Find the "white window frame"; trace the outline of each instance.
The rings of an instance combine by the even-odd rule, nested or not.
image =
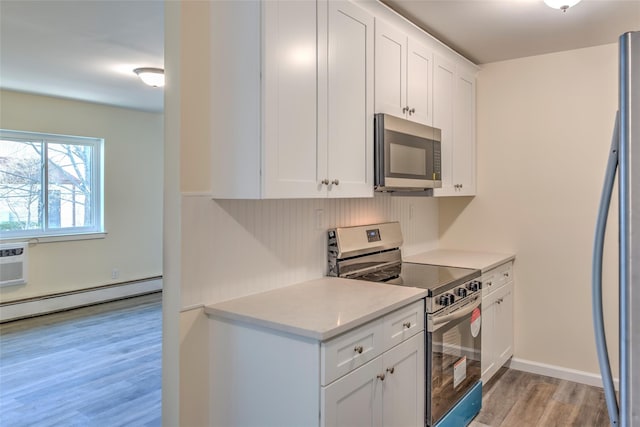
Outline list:
[[[4,139],[32,141],[39,140],[43,142],[43,162],[44,160],[42,179],[42,201],[44,208],[43,226],[39,229],[8,231],[0,231],[0,241],[35,239],[39,242],[73,240],[100,238],[105,236],[104,223],[104,166],[103,162],[104,154],[104,139],[100,138],[53,134],[25,131],[20,131],[0,129],[0,138]],[[71,227],[49,228],[48,160],[47,153],[47,145],[50,143],[73,145],[87,145],[92,146],[92,188],[91,192],[93,205],[91,210],[93,227]]]

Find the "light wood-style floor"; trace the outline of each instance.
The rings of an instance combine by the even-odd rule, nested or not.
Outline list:
[[[144,296],[0,325],[0,427],[86,426],[92,427],[135,426],[161,426],[161,293]],[[609,425],[602,389],[543,376],[503,368],[483,389],[483,409],[470,427],[570,427],[604,427]]]
[[[161,293],[149,295],[8,323],[0,325],[0,425],[4,427],[85,426],[161,426],[161,362],[162,320]]]
[[[570,427],[603,427],[610,426],[602,388],[591,386],[525,372],[502,368],[499,372],[483,389],[483,408],[469,427]]]

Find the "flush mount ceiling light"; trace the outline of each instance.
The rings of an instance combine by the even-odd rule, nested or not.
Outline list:
[[[164,74],[164,70],[157,68],[138,68],[133,70],[140,78],[144,83],[150,86],[155,87],[163,87],[165,83]]]
[[[544,0],[544,3],[548,5],[549,7],[562,10],[564,13],[569,8],[577,4],[581,0]]]

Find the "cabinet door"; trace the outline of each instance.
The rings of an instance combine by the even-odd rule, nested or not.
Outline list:
[[[414,121],[430,126],[433,124],[433,102],[432,98],[433,76],[433,54],[430,49],[412,39],[408,39],[407,62],[407,93],[408,119]]]
[[[269,1],[262,4],[264,29],[263,82],[264,103],[263,108],[264,121],[263,126],[263,198],[305,197],[326,197],[326,186],[319,184],[326,172],[320,172],[317,157],[318,145],[316,129],[318,100],[316,87],[318,78],[317,61],[317,14],[315,2]],[[235,168],[243,169],[241,164]]]
[[[441,142],[442,182],[442,187],[434,190],[434,196],[439,196],[454,195],[453,158],[453,119],[455,87],[455,64],[445,58],[438,55],[434,55],[433,98],[433,126],[441,130]]]
[[[481,354],[481,379],[485,385],[497,370],[495,353],[495,332],[494,328],[496,312],[496,300],[495,293],[482,299],[482,305],[481,336],[482,341]]]
[[[321,394],[321,426],[343,427],[376,427],[382,425],[382,393],[383,381],[377,377],[383,372],[382,355],[322,389]]]
[[[454,186],[457,183],[457,195],[475,195],[476,189],[475,109],[475,75],[462,71],[458,68],[456,79],[454,114],[453,151],[452,165]]]
[[[513,283],[509,282],[496,292],[497,302],[495,317],[494,338],[494,344],[496,364],[500,367],[513,355]]]
[[[393,27],[388,25],[382,21],[376,19],[375,29],[375,112],[385,113],[404,118],[407,105],[406,93],[407,75],[406,67],[407,59],[407,36]]]
[[[373,197],[373,56],[374,50],[373,16],[349,1],[328,1],[327,96],[327,173],[329,197]]]
[[[425,350],[424,331],[407,340],[383,354],[383,365],[385,376],[383,384],[383,426],[412,427],[424,426],[425,420]]]

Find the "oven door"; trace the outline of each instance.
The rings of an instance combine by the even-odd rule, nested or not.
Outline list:
[[[481,298],[477,296],[470,301],[448,307],[433,315],[427,314],[427,368],[426,425],[433,426],[481,379],[481,323],[480,308]]]

